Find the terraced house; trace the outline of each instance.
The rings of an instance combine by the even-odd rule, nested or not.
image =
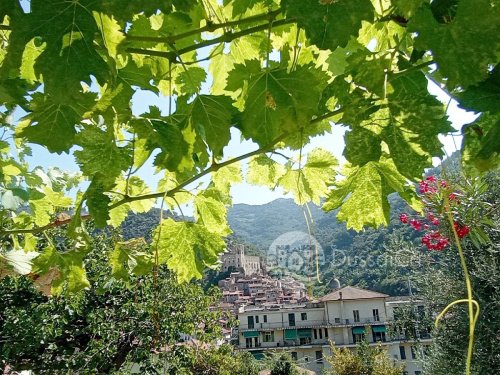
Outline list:
[[[420,332],[413,332],[410,339],[409,332],[399,331],[394,326],[394,315],[400,307],[411,304],[417,311],[419,308],[416,303],[404,298],[392,298],[387,295],[346,285],[317,300],[295,305],[248,306],[241,308],[238,315],[239,322],[238,349],[252,352],[256,358],[263,357],[266,351],[287,350],[301,366],[320,374],[322,369],[326,365],[324,357],[330,354],[330,342],[337,346],[354,348],[359,342],[365,340],[372,345],[381,345],[387,347],[389,357],[405,366],[405,375],[419,375],[422,370],[423,349],[430,344],[430,337],[427,331],[420,328]]]

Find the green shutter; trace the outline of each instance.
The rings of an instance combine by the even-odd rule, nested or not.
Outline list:
[[[288,329],[284,331],[284,339],[287,340],[293,340],[297,339],[297,330],[295,329]]]
[[[374,332],[386,332],[386,327],[384,326],[372,326],[373,333]]]
[[[312,338],[312,330],[310,329],[298,329],[298,337],[301,338]]]
[[[355,334],[365,334],[365,328],[363,327],[353,327],[352,331],[354,335]]]
[[[247,332],[243,332],[243,336],[246,338],[250,338],[259,337],[259,332],[257,331],[245,331]]]

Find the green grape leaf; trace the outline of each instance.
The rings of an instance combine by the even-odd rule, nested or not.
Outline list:
[[[143,238],[137,238],[124,242],[118,242],[109,256],[109,262],[111,266],[111,275],[117,279],[128,281],[131,274],[138,276],[145,275],[151,271],[153,266],[153,257],[147,250],[147,244]]]
[[[236,162],[229,165],[220,168],[212,173],[212,181],[216,189],[220,190],[224,195],[229,195],[230,191],[231,185],[242,182],[241,166],[239,162]]]
[[[30,199],[29,203],[34,219],[35,224],[40,227],[41,227],[51,222],[51,217],[56,211],[56,207],[70,207],[73,203],[71,198],[64,196],[64,193],[60,192],[54,192],[50,187],[45,187],[42,193],[34,190],[30,195]]]
[[[85,193],[86,202],[90,215],[93,217],[96,227],[101,228],[105,227],[109,218],[109,206],[111,200],[109,196],[105,194],[112,186],[96,177],[94,177],[87,190]]]
[[[422,50],[431,50],[441,75],[448,78],[447,87],[454,88],[458,86],[463,88],[476,84],[486,78],[491,64],[499,63],[500,36],[498,21],[500,17],[500,7],[489,0],[460,0],[458,4],[453,22],[441,23],[435,18],[429,6],[420,8],[408,24],[409,31],[417,33],[415,48]]]
[[[225,250],[225,243],[221,237],[208,231],[203,225],[190,222],[176,222],[169,218],[161,223],[155,230],[153,236],[154,240],[152,246],[158,249],[159,259],[160,264],[166,264],[177,275],[179,282],[187,282],[194,278],[202,279],[204,268],[216,266],[218,260],[218,256]]]
[[[106,14],[94,11],[93,16],[96,22],[98,28],[101,33],[104,45],[108,52],[109,56],[116,58],[119,45],[125,40],[125,36],[122,31],[122,27],[118,23],[113,17]]]
[[[484,81],[474,86],[470,86],[465,90],[459,93],[458,94],[460,108],[461,107],[466,110],[472,110],[476,112],[491,112],[491,113],[500,111],[500,67],[498,64],[489,74],[488,78]]]
[[[408,19],[415,15],[416,11],[425,3],[429,3],[429,0],[392,0],[392,2],[395,6],[397,10],[400,14]]]
[[[84,252],[76,250],[72,250],[64,252],[60,252],[53,247],[48,247],[33,261],[33,272],[38,274],[42,277],[46,274],[51,275],[51,291],[53,294],[70,293],[75,293],[83,289],[90,287],[83,264]]]
[[[178,74],[175,79],[175,83],[179,94],[189,96],[200,92],[202,84],[206,80],[207,76],[205,70],[199,67],[190,67]]]
[[[208,70],[212,76],[213,81],[212,82],[211,91],[210,91],[212,95],[220,95],[227,94],[226,89],[227,81],[229,74],[229,72],[233,70],[234,66],[234,59],[231,54],[223,53],[223,45],[214,48],[214,54],[212,58],[208,67]]]
[[[190,120],[193,127],[201,136],[216,156],[222,155],[222,149],[228,144],[230,137],[230,129],[232,122],[232,118],[236,110],[232,105],[232,100],[227,96],[202,95],[198,95],[193,102],[192,105]]]
[[[28,141],[42,145],[47,147],[50,152],[68,152],[74,143],[76,134],[75,125],[81,121],[83,114],[92,108],[94,104],[95,94],[91,93],[81,93],[74,98],[75,102],[70,104],[63,104],[56,102],[49,96],[39,93],[35,93],[30,103],[30,107],[31,113],[27,115],[24,119],[31,124],[28,126],[20,127],[16,130],[21,137],[25,137]]]
[[[250,138],[261,146],[267,145],[283,132],[291,132],[307,125],[316,111],[322,90],[326,82],[319,79],[321,75],[311,66],[299,66],[293,71],[289,73],[284,69],[268,70],[256,75],[251,76],[248,86],[248,91],[245,100],[245,107],[241,117],[241,131],[246,138]]]
[[[370,130],[362,127],[356,127],[351,131],[347,131],[344,136],[346,145],[343,154],[350,163],[361,166],[370,161],[378,161],[382,153],[381,142],[380,138]]]
[[[302,168],[298,169],[293,169],[289,165],[284,174],[278,181],[278,185],[283,188],[285,192],[289,192],[293,194],[296,203],[302,205],[311,201],[317,205],[319,205],[322,198],[326,196],[329,190],[328,186],[334,182],[336,172],[334,168],[338,166],[338,162],[332,154],[325,150],[317,148],[308,153],[306,164]]]
[[[248,169],[246,177],[246,182],[255,185],[266,186],[272,189],[276,187],[279,180],[286,172],[284,165],[278,163],[266,155],[259,155],[252,158],[248,164]]]
[[[352,36],[356,36],[361,28],[361,22],[364,20],[371,22],[374,17],[374,11],[373,6],[370,0],[362,0],[316,1],[312,2],[308,0],[286,0],[281,2],[288,17],[296,18],[300,27],[304,29],[309,39],[320,48],[334,50],[338,47],[345,47]]]
[[[197,195],[194,200],[195,216],[196,221],[204,226],[209,232],[222,236],[226,236],[231,233],[227,221],[227,210],[223,202],[208,195],[203,192]]]
[[[136,213],[144,213],[150,211],[154,204],[155,199],[144,199],[122,204],[112,209],[109,213],[110,218],[109,223],[114,227],[118,227],[121,225],[128,215],[129,211]],[[136,176],[129,176],[128,181],[120,178],[113,188],[113,192],[118,193],[112,201],[112,203],[116,203],[122,199],[124,195],[133,196],[140,196],[148,194],[151,192],[148,186],[143,180]]]
[[[131,123],[139,139],[145,140],[145,147],[151,153],[156,149],[162,150],[156,157],[154,162],[156,166],[164,167],[171,171],[177,171],[190,170],[193,165],[192,155],[194,140],[194,135],[191,127],[184,127],[184,122],[179,123],[179,119],[173,116],[169,116],[171,117],[158,119],[154,118],[136,118]]]
[[[483,114],[472,123],[466,125],[462,128],[463,138],[461,150],[462,154],[462,159],[464,166],[467,170],[471,171],[471,166],[475,167],[478,171],[482,172],[493,169],[500,165],[500,114]]]
[[[351,228],[360,231],[365,225],[377,228],[382,225],[388,225],[390,218],[390,206],[387,197],[390,193],[397,192],[416,209],[421,208],[414,190],[404,177],[399,173],[394,164],[390,159],[385,158],[379,162],[371,161],[360,167],[348,167],[343,174],[347,177],[336,182],[323,206],[324,211],[330,211],[341,207],[336,217],[340,221],[346,221],[347,229]]]
[[[118,147],[112,131],[103,131],[95,126],[87,126],[76,138],[76,142],[83,148],[74,152],[77,162],[85,175],[91,177],[97,175],[113,181],[118,176],[129,166],[132,160],[130,146]]]

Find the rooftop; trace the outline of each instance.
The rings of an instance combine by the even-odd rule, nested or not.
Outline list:
[[[386,298],[390,296],[388,295],[368,290],[350,286],[346,286],[336,290],[318,299],[323,302],[329,301],[346,300],[371,299],[376,298]]]

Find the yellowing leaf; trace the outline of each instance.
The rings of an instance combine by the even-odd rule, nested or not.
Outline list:
[[[202,279],[204,268],[216,266],[218,260],[218,256],[225,250],[225,243],[220,236],[209,232],[203,225],[190,222],[176,222],[169,218],[161,223],[155,230],[153,237],[153,248],[157,247],[159,255],[159,262],[168,266],[171,270],[175,272],[180,282],[186,282],[194,278]]]

